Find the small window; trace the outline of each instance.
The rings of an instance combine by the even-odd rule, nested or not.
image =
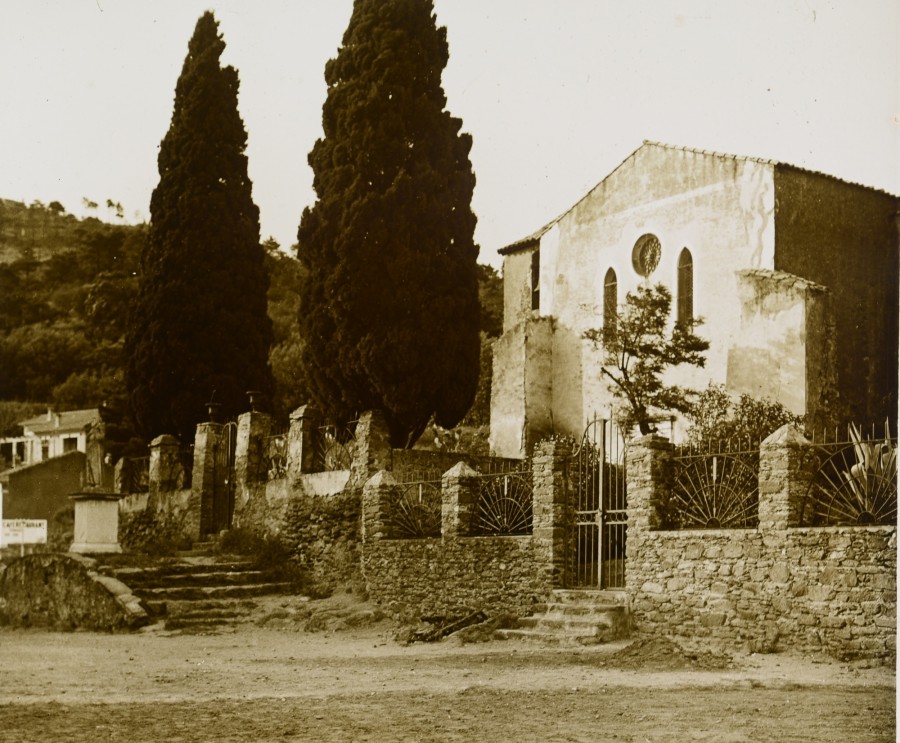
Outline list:
[[[693,320],[694,315],[693,298],[693,263],[690,251],[685,247],[679,255],[677,281],[677,323],[682,324],[690,324]]]
[[[538,248],[531,255],[531,310],[537,310],[540,308],[540,253]]]
[[[63,439],[63,452],[66,453],[78,450],[77,449],[77,437],[67,437]]]
[[[603,305],[604,328],[611,330],[615,328],[617,316],[617,275],[611,267],[606,273],[604,282]]]

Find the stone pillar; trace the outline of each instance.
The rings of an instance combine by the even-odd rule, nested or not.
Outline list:
[[[288,436],[288,455],[287,470],[290,475],[312,472],[316,470],[316,443],[321,420],[317,409],[311,405],[303,405],[290,414],[290,426]]]
[[[352,452],[351,474],[347,487],[359,487],[377,472],[381,470],[392,470],[392,451],[389,431],[383,413],[374,409],[363,414],[358,422],[356,427]]]
[[[119,495],[99,492],[85,492],[70,496],[74,503],[74,516],[73,543],[68,551],[81,554],[118,553],[122,551],[118,541]]]
[[[630,557],[638,553],[647,532],[660,528],[659,507],[666,496],[665,487],[673,445],[663,437],[651,433],[629,444],[627,459],[627,548]]]
[[[472,532],[473,521],[479,486],[478,473],[465,463],[460,461],[442,476],[442,519],[441,532],[443,538],[453,538],[461,536],[469,536]]]
[[[572,521],[573,517],[567,486],[567,466],[572,454],[571,444],[563,440],[549,439],[541,442],[535,446],[532,461],[533,493],[533,536],[536,548],[543,557],[545,575],[551,587],[560,588],[565,585],[570,553],[568,526]]]
[[[167,491],[177,490],[183,485],[184,477],[184,471],[180,458],[180,445],[177,439],[172,435],[164,434],[153,439],[150,444],[149,479],[150,492],[154,494]]]
[[[195,436],[190,510],[196,510],[200,513],[197,521],[200,533],[188,535],[195,540],[199,540],[202,536],[215,532],[213,505],[215,490],[215,452],[223,437],[224,425],[214,422],[198,423]]]
[[[800,525],[804,497],[809,487],[811,457],[807,455],[811,444],[796,427],[787,424],[776,431],[763,441],[760,447],[759,476],[759,530],[781,530]]]
[[[388,521],[393,500],[396,496],[396,489],[397,485],[391,473],[387,471],[379,471],[364,484],[362,492],[362,526],[361,530],[363,543],[390,538],[390,531]]]
[[[269,414],[257,411],[252,411],[240,415],[237,422],[235,457],[235,473],[236,485],[241,488],[248,484],[267,480],[267,471],[265,463],[265,449],[272,426],[272,418]]]

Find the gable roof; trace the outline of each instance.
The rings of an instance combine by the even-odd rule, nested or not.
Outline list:
[[[505,255],[530,247],[539,242],[540,238],[564,217],[572,211],[600,185],[621,168],[641,150],[647,147],[656,147],[664,149],[731,160],[751,162],[794,170],[803,173],[824,177],[869,190],[873,192],[891,196],[888,192],[858,183],[847,181],[820,171],[810,170],[779,161],[757,157],[737,155],[668,144],[645,139],[641,146],[633,151],[578,201],[563,213],[535,232],[528,236],[498,249],[498,254]]]
[[[100,419],[99,408],[82,410],[68,411],[57,413],[50,411],[40,416],[18,422],[20,426],[31,431],[35,434],[41,434],[59,431],[79,431]]]

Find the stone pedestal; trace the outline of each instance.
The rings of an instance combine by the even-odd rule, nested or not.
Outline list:
[[[118,553],[122,551],[118,541],[118,530],[119,496],[114,494],[86,492],[70,496],[74,502],[74,539],[69,551],[73,553],[85,554],[106,553]]]

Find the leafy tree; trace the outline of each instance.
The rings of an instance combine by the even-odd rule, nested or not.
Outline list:
[[[470,206],[475,180],[470,161],[471,137],[460,132],[462,121],[448,113],[440,78],[449,58],[445,28],[437,28],[431,0],[355,0],[352,15],[336,57],[325,66],[328,95],[323,108],[323,134],[309,154],[318,201],[304,211],[298,233],[298,256],[307,272],[300,307],[303,355],[312,398],[333,421],[348,421],[366,409],[381,409],[386,416],[394,445],[412,446],[432,417],[441,426],[452,427],[466,415],[476,391],[479,363],[479,316],[474,231],[476,220]]]
[[[692,410],[691,399],[696,393],[691,389],[663,383],[663,375],[667,369],[684,364],[700,367],[705,365],[704,353],[709,347],[709,343],[695,334],[693,329],[702,321],[697,319],[687,324],[677,323],[668,331],[672,294],[663,284],[652,286],[639,286],[635,292],[629,292],[614,323],[607,324],[604,328],[586,331],[585,336],[603,349],[604,363],[600,373],[609,380],[611,392],[624,404],[621,415],[623,425],[629,429],[636,425],[644,435],[655,431],[654,417],[657,411],[677,411],[687,414]]]
[[[192,439],[196,423],[205,419],[205,403],[214,397],[228,417],[246,409],[246,390],[255,389],[271,394],[272,380],[267,357],[273,331],[266,313],[267,278],[260,240],[258,207],[253,203],[245,153],[247,136],[237,108],[238,75],[234,67],[219,65],[225,45],[212,12],[207,12],[198,20],[176,88],[172,121],[158,153],[160,180],[151,197],[151,219],[142,260],[139,292],[132,309],[126,340],[126,378],[131,413],[139,433],[148,438],[163,433],[174,433],[183,441]]]

